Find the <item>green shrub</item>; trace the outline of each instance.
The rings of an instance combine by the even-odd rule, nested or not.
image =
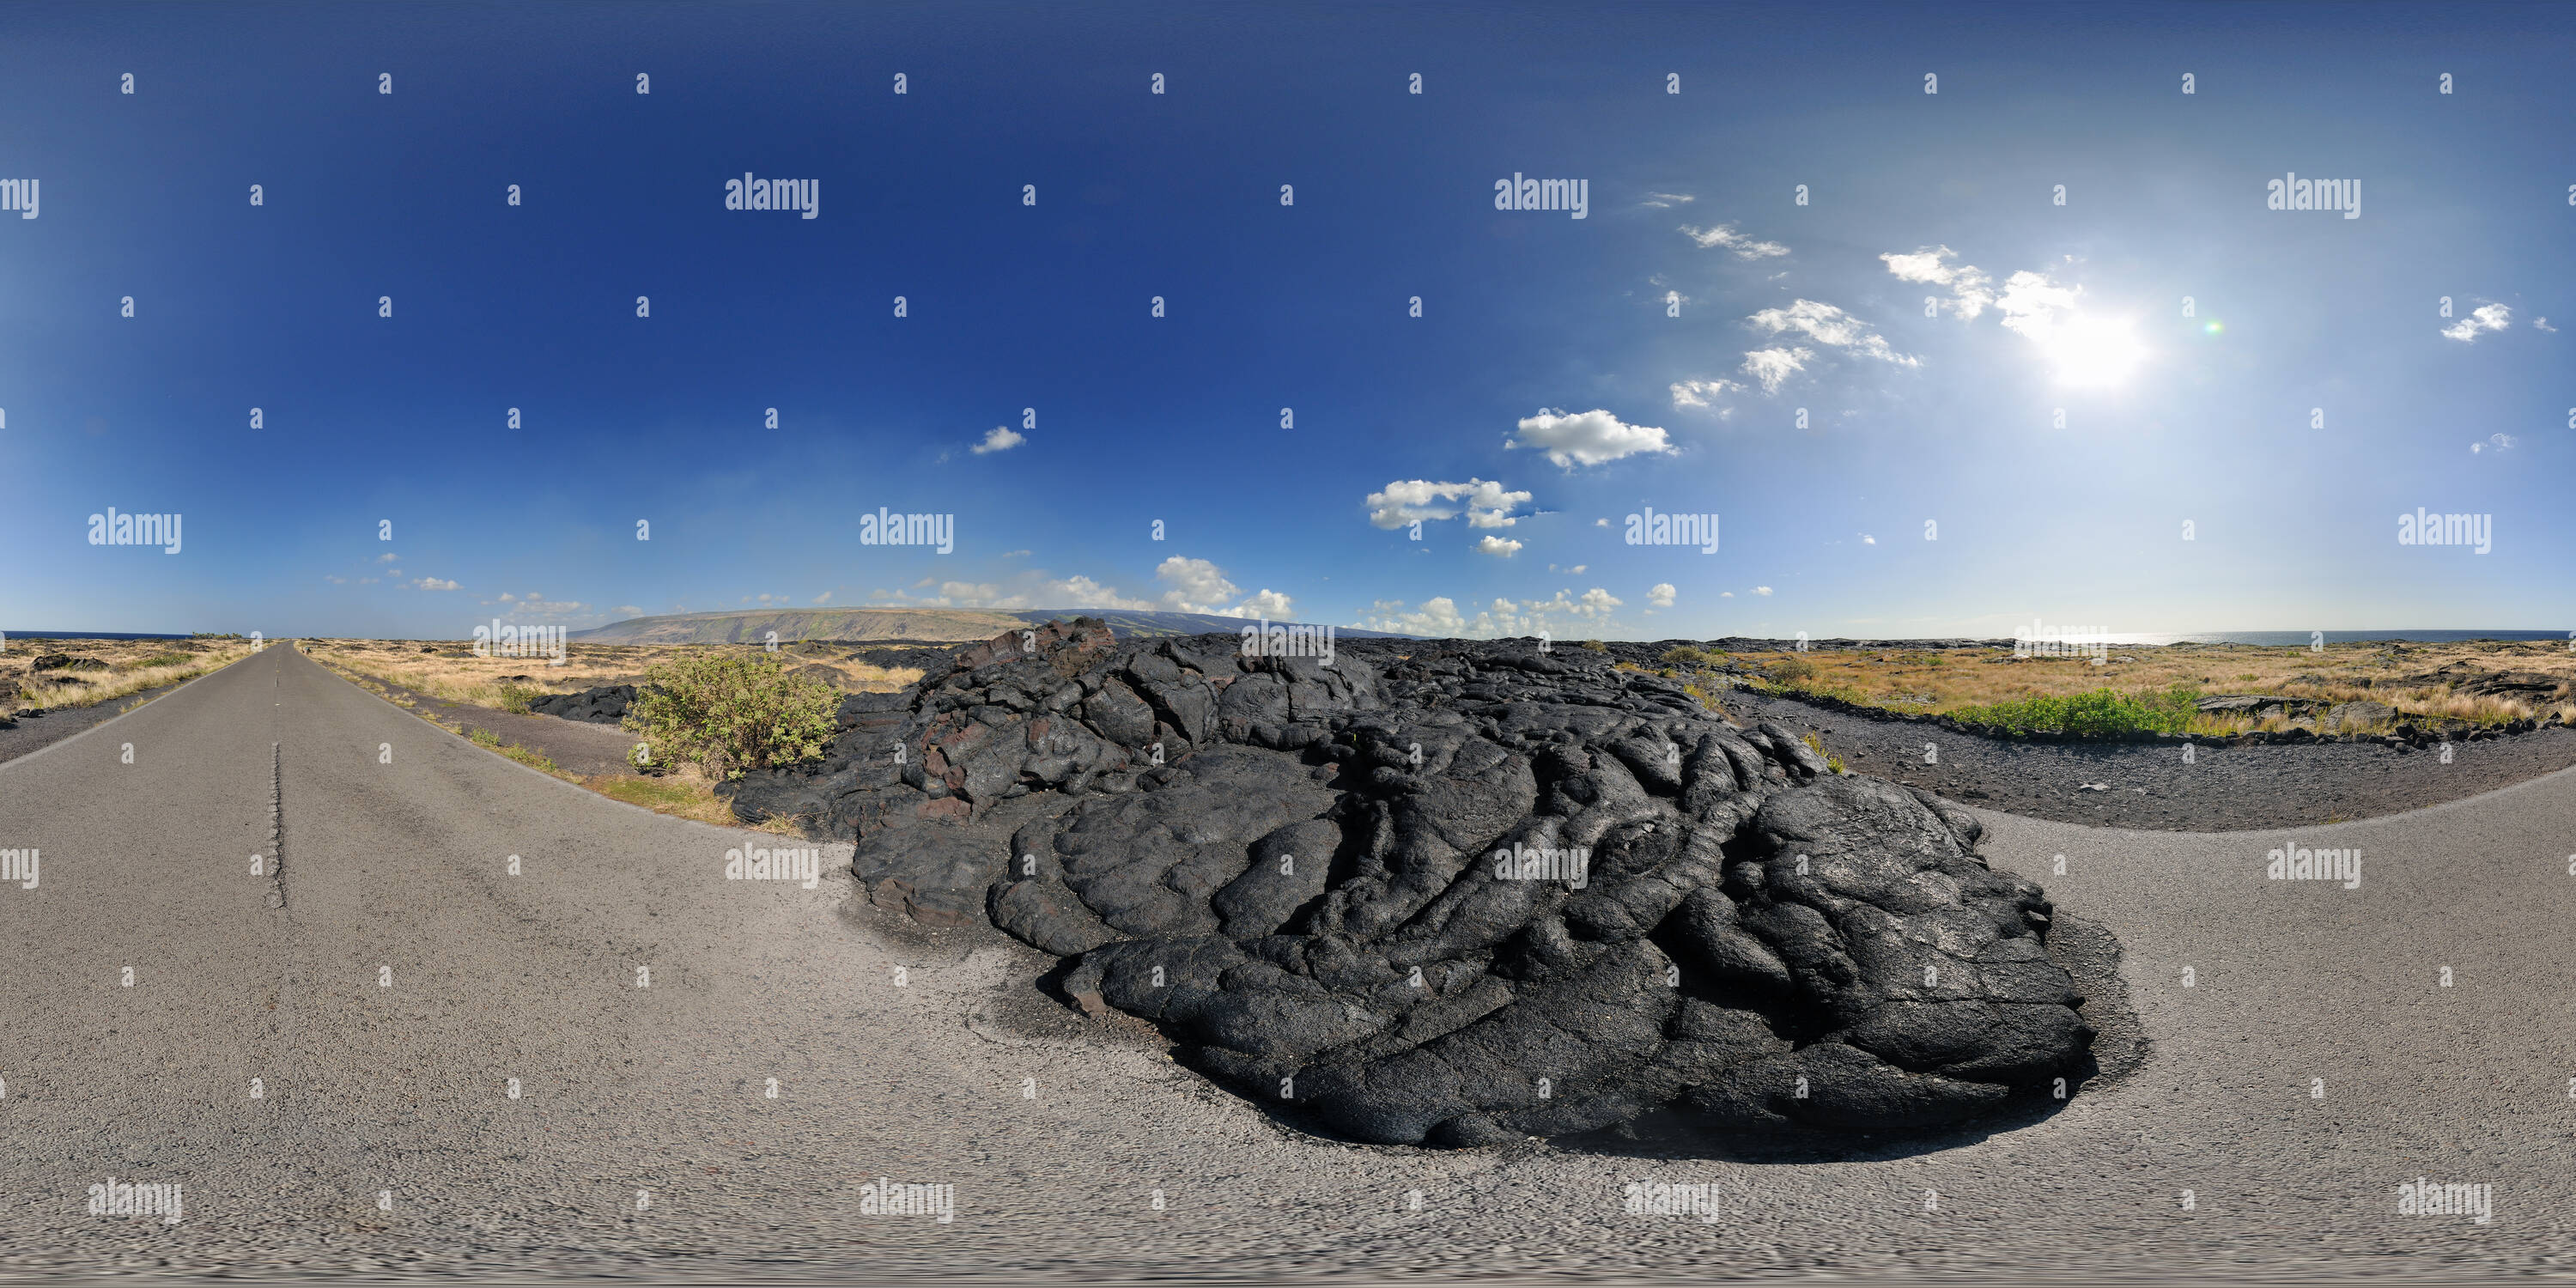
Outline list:
[[[1589,650],[1599,652],[1608,652],[1606,642],[1597,639],[1581,641],[1580,647]]]
[[[534,687],[511,683],[505,683],[499,686],[499,701],[501,709],[512,714],[528,714],[533,700],[543,695],[543,691]]]
[[[1705,666],[1714,664],[1716,659],[1706,651],[1694,646],[1680,645],[1667,650],[1659,659],[1664,664],[1679,666]]]
[[[1780,659],[1769,664],[1767,671],[1770,678],[1779,683],[1792,686],[1802,685],[1814,678],[1816,671],[1814,665],[1802,658],[1792,656]]]
[[[767,654],[738,655],[710,652],[687,655],[649,670],[622,726],[654,745],[657,760],[695,759],[713,777],[731,779],[750,771],[819,758],[835,734],[840,695],[826,684],[787,672]]]
[[[2198,691],[2178,684],[2167,691],[2126,694],[2107,688],[2069,696],[2039,696],[1983,706],[1964,707],[1951,713],[1959,719],[1997,726],[2013,733],[2043,732],[2109,734],[2140,732],[2175,733],[2187,731],[2197,713],[2194,704]]]

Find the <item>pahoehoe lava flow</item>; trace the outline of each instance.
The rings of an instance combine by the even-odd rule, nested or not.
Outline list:
[[[1936,1132],[2017,1108],[2045,1112],[2095,1072],[2084,998],[2047,946],[2053,909],[2038,885],[1986,866],[1973,816],[1929,793],[1831,769],[1816,751],[1774,723],[1739,729],[1675,681],[1616,666],[1606,654],[1527,641],[1338,641],[1330,657],[1276,655],[1230,635],[1122,642],[1088,619],[995,636],[902,693],[848,698],[829,757],[802,770],[755,773],[729,790],[743,817],[796,816],[858,843],[852,870],[872,901],[932,924],[989,923],[1065,961],[1049,978],[1067,1002],[1153,1021],[1192,1065],[1235,1092],[1319,1132],[1372,1143],[1460,1146],[1627,1130],[1650,1115],[1744,1138]]]

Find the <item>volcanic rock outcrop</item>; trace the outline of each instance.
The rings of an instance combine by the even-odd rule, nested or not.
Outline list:
[[[529,710],[533,714],[550,715],[573,720],[614,725],[621,722],[636,696],[636,686],[629,683],[589,688],[570,694],[540,696],[530,701]]]
[[[990,923],[1066,961],[1059,990],[1088,1012],[1122,1011],[1158,1024],[1192,1065],[1240,1093],[1361,1141],[1457,1146],[1595,1131],[1670,1109],[1717,1128],[1915,1132],[2065,1095],[2091,1066],[2081,997],[2044,945],[2052,910],[2040,889],[1977,858],[1980,824],[1946,800],[1872,778],[1832,773],[1816,751],[1774,723],[1740,730],[1669,679],[1615,666],[1605,654],[1526,641],[1340,641],[1333,658],[1263,656],[1228,635],[1120,642],[1094,623],[1056,624],[975,645],[906,693],[849,697],[829,759],[805,772],[757,774],[730,789],[740,816],[796,815],[858,843],[852,870],[873,901],[933,924]]]

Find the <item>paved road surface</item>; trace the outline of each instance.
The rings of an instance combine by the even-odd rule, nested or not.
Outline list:
[[[0,886],[0,1271],[121,1266],[199,1270],[612,1272],[714,1277],[838,1272],[1040,1276],[1177,1270],[1224,1276],[1576,1269],[1602,1275],[1938,1270],[2111,1273],[2420,1269],[2454,1261],[2564,1269],[2576,1195],[2575,777],[2564,773],[2463,803],[2294,836],[2364,852],[2360,888],[2264,880],[2265,837],[2119,833],[1991,816],[1993,860],[2044,880],[2063,909],[2113,930],[2153,1050],[2141,1070],[2043,1122],[1934,1150],[1799,1165],[1588,1155],[1541,1146],[1461,1153],[1340,1146],[1297,1135],[1168,1062],[1145,1036],[1076,1020],[1028,986],[1043,960],[986,932],[929,934],[856,903],[831,851],[817,887],[723,880],[725,850],[779,839],[658,818],[519,768],[373,698],[276,646],[106,725],[0,768],[0,847],[41,850],[37,887]],[[1715,1183],[1722,1220],[1620,1215],[1627,1181]],[[88,1187],[110,1181],[183,1184],[183,1220],[89,1215]],[[2491,1184],[2493,1219],[2398,1215],[2400,1183]],[[864,1186],[877,1180],[953,1186],[954,1219],[863,1213]]]

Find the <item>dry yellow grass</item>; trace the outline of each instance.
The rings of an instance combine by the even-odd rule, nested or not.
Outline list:
[[[678,766],[659,776],[620,773],[584,775],[565,770],[545,754],[501,739],[485,730],[467,728],[420,709],[417,702],[385,687],[389,683],[455,702],[491,706],[461,695],[486,690],[497,692],[500,680],[480,680],[470,671],[460,674],[445,665],[460,660],[422,653],[413,644],[410,655],[421,660],[405,677],[402,667],[382,660],[367,666],[358,656],[384,651],[309,646],[310,656],[370,691],[433,724],[493,752],[590,791],[664,814],[725,827],[747,827],[784,836],[800,834],[793,820],[771,819],[755,825],[743,823],[715,793],[715,783],[692,766]],[[670,647],[597,646],[601,651],[668,652]],[[548,691],[568,691],[621,680],[601,679],[555,687]],[[475,659],[468,656],[465,661],[488,662],[504,659]],[[430,685],[443,685],[449,691],[441,692]]]
[[[1898,711],[1942,713],[2042,696],[2065,697],[2105,688],[2142,696],[2182,687],[2206,694],[2267,694],[2337,702],[2366,699],[2391,706],[2404,718],[2492,724],[2551,715],[2576,722],[2576,655],[2561,641],[2329,644],[2322,650],[2228,645],[2112,646],[2101,666],[2085,658],[2013,658],[2008,647],[1924,651],[1885,649],[1743,652],[1731,657],[1785,687]],[[2555,694],[2535,701],[2460,694],[2448,683],[2398,688],[2390,682],[2435,671],[2461,661],[2481,672],[2539,672],[2561,681]],[[2276,716],[2260,722],[2239,716],[2207,715],[2194,722],[2194,731],[2215,734],[2288,728],[2296,722]]]
[[[639,681],[652,666],[691,650],[744,648],[736,645],[613,645],[569,643],[560,667],[543,658],[476,657],[467,642],[426,643],[394,641],[319,640],[309,642],[311,654],[320,660],[439,698],[500,710],[512,707],[505,687],[545,694],[572,693],[588,688]],[[780,648],[780,662],[844,692],[893,692],[919,680],[923,672],[912,668],[880,668],[853,659],[851,647],[804,644]]]
[[[248,656],[253,651],[246,640],[111,640],[33,639],[9,641],[0,674],[0,694],[16,695],[0,703],[0,712],[31,708],[51,710],[92,706],[200,676]],[[103,669],[33,671],[30,667],[37,656],[60,653],[103,663]]]

